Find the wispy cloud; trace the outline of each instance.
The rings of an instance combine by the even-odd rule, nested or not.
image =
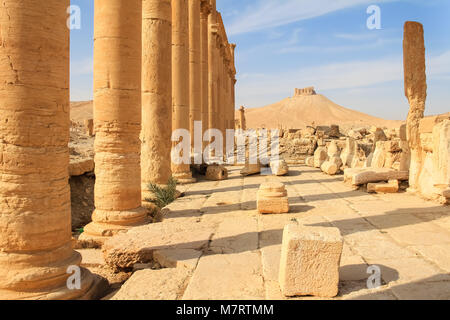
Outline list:
[[[270,103],[269,97],[277,97],[279,98],[286,97],[287,91],[291,91],[296,87],[304,87],[314,85],[319,91],[346,89],[354,89],[375,86],[380,84],[387,83],[394,81],[401,81],[403,78],[403,56],[392,56],[376,60],[362,61],[353,61],[336,63],[332,63],[320,66],[312,66],[278,74],[267,74],[263,77],[256,77],[239,79],[240,83],[239,89],[239,99],[252,106],[256,106],[265,98],[265,104]],[[427,64],[427,75],[429,79],[441,78],[450,75],[450,51],[446,51],[440,55],[428,57]],[[254,99],[256,99],[254,104],[250,102]],[[263,93],[260,88],[264,88]]]
[[[373,0],[282,0],[257,0],[253,5],[241,13],[228,27],[228,31],[230,35],[240,34],[257,31],[264,29],[276,27],[299,21],[318,17],[329,13],[359,5],[373,4]],[[388,2],[397,0],[382,0],[378,2]]]

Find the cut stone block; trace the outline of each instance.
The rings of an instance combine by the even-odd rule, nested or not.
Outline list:
[[[203,252],[197,250],[189,249],[166,249],[164,250],[158,250],[154,252],[154,260],[159,263],[162,267],[169,268],[176,268],[181,267],[189,269],[195,269],[197,265],[199,259]]]
[[[397,193],[399,189],[399,184],[398,180],[391,180],[387,183],[369,183],[367,186],[367,190],[368,192],[379,193]]]
[[[111,299],[112,300],[173,300],[180,299],[187,284],[187,280],[190,275],[190,271],[183,268],[170,268],[166,269],[155,270],[147,269],[135,272],[131,277]]]
[[[273,175],[279,176],[283,176],[288,174],[289,170],[288,166],[285,160],[281,159],[279,160],[271,161],[270,163],[270,167]]]
[[[343,239],[338,228],[319,227],[308,227],[293,223],[284,227],[279,276],[280,288],[285,296],[304,296],[309,295],[321,297],[334,297],[338,294],[339,274],[340,261],[343,248]]]
[[[206,178],[207,180],[216,181],[226,180],[228,177],[228,171],[224,166],[215,164],[216,165],[211,165],[207,167],[206,174]]]
[[[213,231],[208,225],[195,225],[184,223],[172,223],[164,222],[162,223],[156,223],[130,229],[127,233],[122,233],[115,236],[105,242],[102,248],[106,263],[111,267],[118,270],[125,269],[132,269],[136,263],[147,263],[153,261],[153,252],[168,249],[186,249],[201,250],[206,248],[212,235]]]
[[[69,175],[72,176],[80,176],[86,173],[94,171],[94,165],[95,167],[94,160],[92,159],[82,159],[80,160],[73,160],[70,162],[69,169]]]
[[[344,170],[344,181],[352,184],[353,185],[361,185],[369,183],[393,180],[397,180],[404,181],[409,179],[409,171],[397,171],[393,169],[385,168],[349,168]]]
[[[257,208],[259,213],[274,214],[289,213],[289,206],[287,192],[283,184],[275,182],[269,182],[261,185],[258,191],[257,196]]]
[[[251,175],[258,174],[261,172],[261,163],[253,164],[246,163],[244,168],[240,171],[240,174],[243,176],[247,176]]]

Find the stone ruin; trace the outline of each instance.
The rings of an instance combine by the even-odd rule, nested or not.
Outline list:
[[[234,207],[219,196],[204,199],[207,205],[194,210],[194,215],[213,206],[215,213],[206,224],[200,224],[201,216],[173,216],[183,223],[150,223],[150,208],[145,199],[152,196],[146,186],[150,183],[166,187],[172,174],[181,183],[196,182],[189,165],[171,163],[171,132],[175,129],[194,130],[193,122],[201,120],[208,125],[201,129],[218,128],[222,133],[235,126],[235,79],[234,45],[230,44],[215,0],[95,0],[94,93],[94,121],[86,122],[83,134],[80,126],[69,121],[69,30],[66,24],[68,0],[27,1],[20,7],[12,0],[3,3],[9,15],[0,25],[4,40],[0,52],[5,61],[13,61],[0,74],[2,110],[4,121],[0,121],[1,174],[0,203],[0,299],[97,299],[105,290],[105,279],[82,266],[81,254],[73,249],[81,245],[102,249],[104,262],[118,273],[125,270],[152,272],[153,281],[165,288],[167,278],[182,288],[206,247],[217,255],[235,245],[228,235],[218,241],[209,229],[223,207]],[[336,126],[311,126],[302,130],[286,130],[281,133],[281,152],[284,157],[269,163],[277,179],[289,173],[287,162],[298,161],[317,168],[332,176],[344,171],[344,181],[372,192],[396,192],[406,187],[405,181],[409,181],[409,190],[430,198],[448,202],[450,198],[450,116],[424,117],[426,93],[425,56],[422,25],[408,21],[405,25],[405,91],[411,109],[405,126],[393,131],[375,127],[354,129],[344,133]],[[284,296],[311,295],[334,297],[338,292],[340,259],[344,251],[342,235],[336,228],[288,224],[284,229],[279,270],[272,271],[271,282],[277,282]],[[78,240],[71,233],[71,199],[69,179],[95,170],[95,195],[92,219]],[[262,214],[286,214],[291,210],[287,188],[295,185],[290,179],[287,185],[258,179],[261,183],[254,210]],[[212,165],[206,169],[207,180],[226,180],[229,173],[227,167]],[[135,273],[123,287],[124,291],[139,284],[156,291]],[[69,272],[72,268],[79,271],[80,287],[75,289],[68,288]],[[238,248],[238,255],[241,268],[249,263],[255,252]],[[250,233],[231,219],[228,223],[244,232],[246,246],[259,231]],[[243,174],[261,173],[261,164],[246,163]],[[93,141],[95,135],[94,149],[71,145],[71,140]],[[315,95],[314,88],[296,89],[295,96]],[[166,214],[176,207],[185,209],[185,203],[175,202],[161,210]],[[249,199],[249,192],[236,191],[225,196]],[[239,127],[245,129],[245,115],[242,107]],[[28,72],[29,61],[35,62],[38,72]],[[184,297],[195,297],[194,289],[187,289]],[[266,238],[257,236],[255,251]],[[207,246],[214,241],[223,242],[215,247]],[[220,232],[230,231],[226,225]],[[221,274],[229,271],[222,267]],[[82,155],[90,159],[83,162]],[[228,180],[232,189],[234,181]]]
[[[316,95],[316,91],[315,91],[314,87],[306,87],[308,88],[303,88],[301,89],[295,88],[294,93],[294,97],[303,96],[307,96]]]
[[[73,249],[69,176],[77,177],[95,170],[95,209],[92,214],[92,222],[86,226],[79,240],[89,246],[101,246],[106,239],[137,226],[148,223],[147,184],[166,185],[172,174],[182,183],[194,181],[189,165],[170,165],[171,133],[176,129],[194,130],[192,122],[203,120],[203,133],[209,128],[219,128],[225,136],[225,129],[234,128],[235,45],[229,43],[220,13],[216,9],[216,0],[95,0],[94,91],[94,118],[83,124],[71,123],[69,119],[69,30],[66,23],[70,0],[48,0],[43,2],[25,1],[19,8],[14,1],[5,1],[3,10],[8,11],[8,20],[2,20],[1,27],[5,42],[0,55],[15,64],[1,75],[3,87],[1,99],[8,106],[2,109],[2,123],[0,127],[1,171],[2,176],[0,194],[2,213],[0,220],[0,299],[90,299],[99,297],[105,285],[104,279],[80,267],[81,288],[70,291],[66,285],[68,266],[77,267],[81,262],[81,255]],[[95,135],[95,149],[68,146],[70,141],[93,141]],[[28,72],[30,60],[38,72]],[[220,179],[226,178],[226,172],[219,169]],[[28,90],[22,90],[25,82]]]

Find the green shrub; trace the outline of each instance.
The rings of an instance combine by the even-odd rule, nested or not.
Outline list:
[[[177,193],[176,189],[177,181],[175,178],[171,177],[168,182],[167,186],[163,188],[155,184],[150,183],[148,186],[148,190],[154,195],[154,199],[144,199],[148,202],[154,203],[158,208],[163,208],[171,203],[176,200],[176,193]]]

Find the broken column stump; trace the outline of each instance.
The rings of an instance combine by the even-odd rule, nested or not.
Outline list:
[[[264,214],[280,214],[289,212],[289,206],[287,192],[283,184],[275,182],[269,182],[261,185],[257,194],[257,208],[259,213]]]
[[[340,233],[339,229],[326,227],[309,227],[300,225],[296,223],[291,223],[284,228],[280,266],[279,282],[282,293],[286,296],[305,296],[309,295],[321,297],[334,297],[338,294],[339,272],[340,261],[343,247],[343,239]]]

